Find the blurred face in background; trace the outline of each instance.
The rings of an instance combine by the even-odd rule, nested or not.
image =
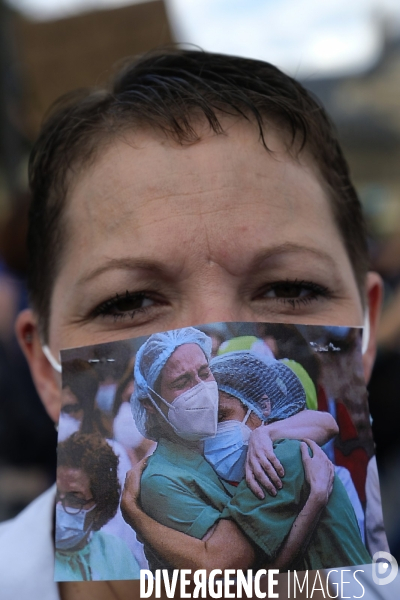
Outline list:
[[[83,417],[83,408],[79,401],[77,397],[71,390],[69,386],[63,388],[62,393],[62,413],[71,417],[77,420],[82,421]]]
[[[289,155],[279,134],[272,128],[265,134],[270,153],[263,148],[252,125],[242,120],[231,120],[224,135],[204,134],[200,141],[190,145],[178,145],[150,131],[136,132],[109,142],[90,165],[75,177],[70,185],[64,222],[68,235],[52,295],[49,335],[49,346],[56,357],[61,348],[102,343],[200,323],[223,321],[261,321],[362,326],[364,318],[363,300],[343,240],[334,220],[329,199],[320,175],[305,151],[296,159]],[[19,317],[18,330],[38,388],[51,416],[57,420],[59,409],[59,381],[42,353],[35,315],[28,312]],[[370,371],[374,355],[374,337],[380,299],[379,277],[369,274],[364,292],[371,323],[371,342],[365,361],[366,377]],[[33,342],[26,343],[26,333],[31,333]]]

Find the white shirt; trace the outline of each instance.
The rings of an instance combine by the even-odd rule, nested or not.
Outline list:
[[[54,548],[52,531],[56,489],[55,485],[40,496],[18,515],[14,519],[0,524],[0,594],[1,600],[60,600],[57,584],[54,580]]]

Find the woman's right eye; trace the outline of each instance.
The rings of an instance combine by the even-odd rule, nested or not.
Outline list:
[[[127,291],[121,295],[117,293],[114,297],[102,303],[92,312],[92,316],[96,317],[100,316],[105,317],[111,316],[115,319],[122,319],[127,317],[133,319],[137,316],[138,313],[145,313],[153,307],[162,305],[164,303],[158,298],[153,298],[151,294],[144,292],[136,292],[132,293]]]

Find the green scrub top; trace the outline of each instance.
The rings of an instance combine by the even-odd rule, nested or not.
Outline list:
[[[144,512],[163,525],[190,535],[201,540],[207,532],[221,517],[221,513],[237,488],[221,481],[211,466],[200,453],[184,446],[161,438],[153,455],[149,458],[147,466],[142,475],[140,499]],[[145,545],[145,553],[151,569],[166,568],[165,562],[160,560],[149,546]]]
[[[166,526],[190,535],[196,538],[201,539],[220,517],[222,511],[237,488],[221,481],[211,466],[200,453],[184,446],[165,439],[161,439],[153,455],[149,458],[147,467],[142,474],[140,500],[144,511],[154,519]]]
[[[93,533],[89,542],[83,549],[75,551],[55,551],[55,581],[77,581],[100,580],[123,580],[140,579],[140,568],[135,558],[124,541],[117,537],[103,532],[98,531]]]
[[[274,498],[267,494],[263,501],[258,500],[243,480],[222,514],[220,518],[231,518],[263,552],[267,563],[276,557],[283,541],[287,536],[297,516],[306,502],[309,492],[309,487],[306,481],[301,456],[299,441],[284,439],[274,444],[276,456],[281,462],[285,470],[282,488]],[[305,551],[289,568],[299,570],[331,568],[371,563],[371,558],[362,542],[355,514],[347,494],[339,479],[335,477],[333,490],[326,507],[323,511]]]

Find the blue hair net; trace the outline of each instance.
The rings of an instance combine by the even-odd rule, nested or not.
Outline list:
[[[283,419],[293,415],[305,408],[306,402],[306,395],[300,380],[294,372],[284,364],[278,361],[266,361],[262,358],[249,351],[235,351],[215,357],[210,363],[211,370],[217,382],[219,390],[226,392],[238,399],[249,408],[263,421],[271,421]]]
[[[140,348],[136,356],[134,371],[135,388],[131,398],[131,407],[133,416],[137,427],[142,435],[146,436],[146,418],[147,414],[143,402],[149,395],[149,388],[153,389],[160,374],[163,368],[170,357],[177,348],[185,344],[197,344],[202,350],[209,361],[211,356],[212,341],[208,336],[196,328],[190,327],[183,328],[160,333],[152,334]]]

